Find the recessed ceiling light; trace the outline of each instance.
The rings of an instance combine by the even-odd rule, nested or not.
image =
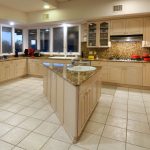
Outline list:
[[[13,22],[8,23],[12,26],[16,23]]]
[[[43,7],[45,8],[43,9],[49,9],[51,7],[47,4],[46,3]]]

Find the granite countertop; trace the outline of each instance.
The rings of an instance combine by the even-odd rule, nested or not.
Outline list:
[[[65,80],[74,85],[75,86],[79,86],[87,80],[98,72],[101,68],[102,67],[96,67],[96,70],[92,71],[83,72],[79,72],[69,71],[67,68],[71,66],[71,64],[66,64],[50,63],[43,63],[43,65],[54,72]]]

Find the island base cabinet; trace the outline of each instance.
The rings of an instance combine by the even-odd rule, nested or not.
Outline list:
[[[149,63],[145,63],[144,65],[143,63],[143,86],[150,86],[150,64]]]

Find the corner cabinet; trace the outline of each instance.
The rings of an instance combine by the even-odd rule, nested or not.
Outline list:
[[[91,48],[94,47],[92,48],[99,47],[109,47],[109,40],[110,40],[109,36],[110,38],[109,33],[109,28],[110,24],[109,21],[103,21],[99,22],[96,22],[88,23],[88,34],[87,47]]]

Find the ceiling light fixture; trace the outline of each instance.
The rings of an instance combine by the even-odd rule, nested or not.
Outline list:
[[[43,7],[45,8],[43,9],[49,9],[51,7],[47,4],[46,3]]]
[[[12,26],[16,23],[13,22],[8,23]]]

